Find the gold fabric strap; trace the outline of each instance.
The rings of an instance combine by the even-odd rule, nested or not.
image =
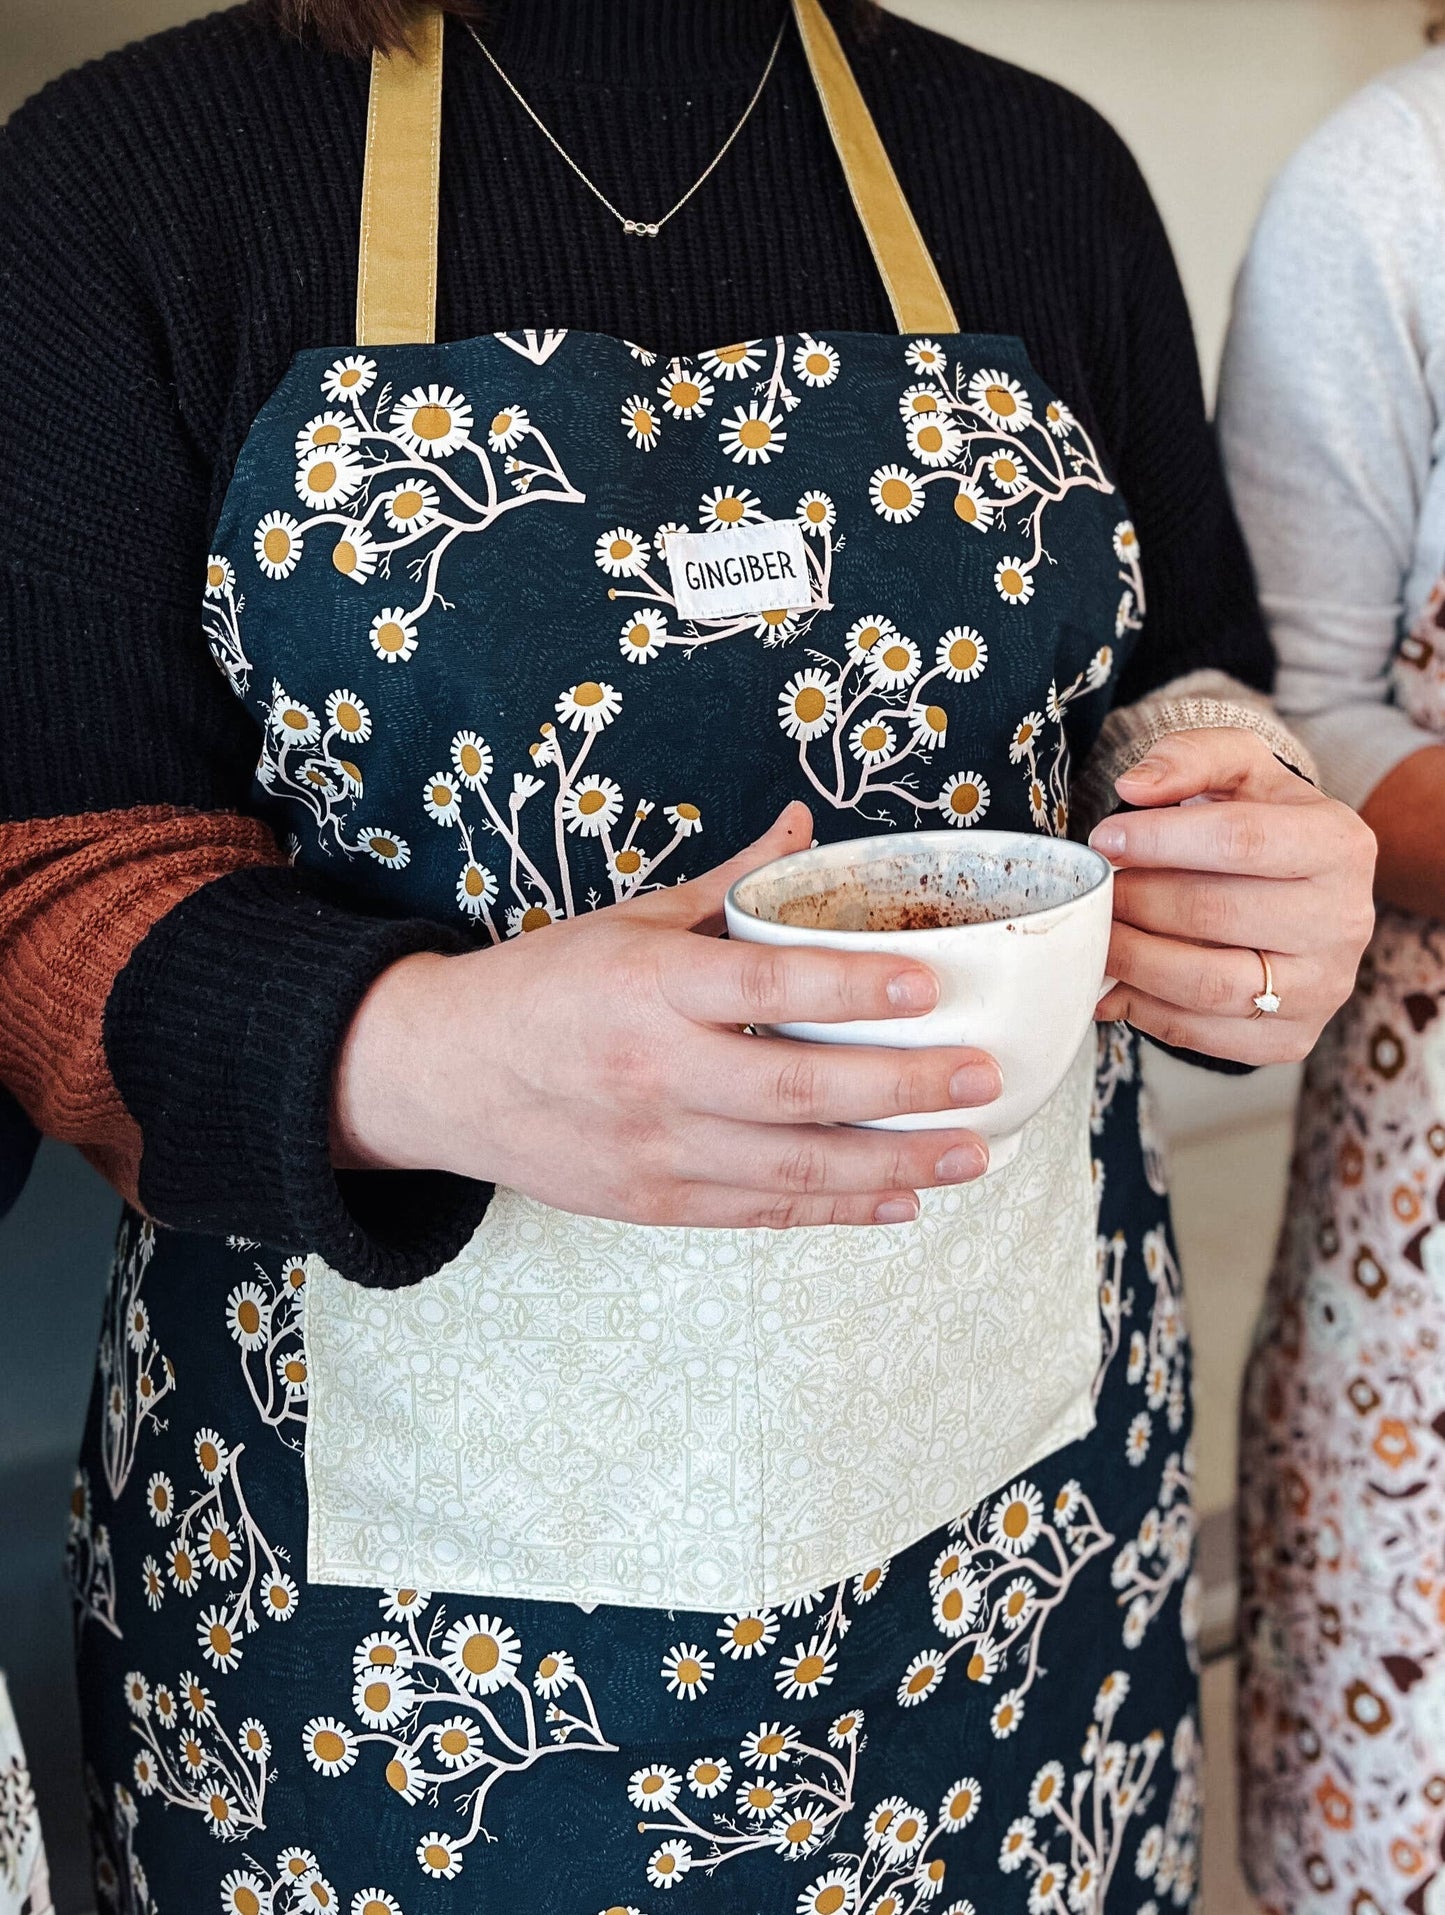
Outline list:
[[[361,219],[356,326],[358,343],[364,346],[431,342],[435,339],[444,19],[440,12],[428,8],[414,29],[412,50],[373,55]]]
[[[435,336],[444,21],[441,14],[429,8],[417,28],[412,52],[373,56],[358,275],[357,336],[359,344],[431,343]],[[832,25],[817,0],[792,0],[794,15],[831,135],[901,333],[951,333],[958,329],[953,309]]]
[[[953,309],[836,33],[818,0],[793,0],[793,11],[834,144],[901,333],[951,333],[958,330]]]

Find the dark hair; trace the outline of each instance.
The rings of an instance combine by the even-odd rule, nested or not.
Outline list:
[[[1445,4],[1440,0],[1430,0],[1427,36],[1433,43],[1445,39]]]
[[[352,56],[367,56],[375,48],[391,49],[405,45],[423,0],[259,0],[260,6],[290,32],[311,34],[328,49]],[[859,27],[876,22],[876,0],[845,0],[832,10],[845,14]],[[483,12],[484,0],[428,0],[446,13],[478,16]]]

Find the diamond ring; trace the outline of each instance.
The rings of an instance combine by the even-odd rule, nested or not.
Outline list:
[[[1264,989],[1252,999],[1254,1008],[1251,1014],[1252,1019],[1277,1016],[1282,1009],[1282,1001],[1275,989],[1272,968],[1268,956],[1262,951],[1257,951],[1263,971]]]

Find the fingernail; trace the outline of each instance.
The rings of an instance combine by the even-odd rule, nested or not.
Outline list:
[[[1111,821],[1106,821],[1096,826],[1089,839],[1089,846],[1107,857],[1121,856],[1126,849],[1127,839],[1125,829],[1121,824]]]
[[[997,1065],[990,1061],[963,1066],[955,1072],[950,1082],[950,1101],[957,1106],[975,1108],[995,1101],[1002,1093],[1002,1077]]]
[[[887,984],[886,993],[890,1004],[897,1010],[909,1012],[925,1012],[935,1007],[939,996],[938,980],[931,972],[917,968],[894,975]]]
[[[1154,757],[1147,757],[1120,776],[1136,783],[1157,783],[1163,779],[1167,771],[1164,761]]]
[[[940,1159],[935,1168],[935,1179],[940,1184],[949,1184],[975,1180],[987,1168],[988,1158],[985,1148],[980,1143],[968,1143],[953,1147]]]
[[[895,1225],[913,1223],[917,1218],[920,1210],[916,1198],[907,1200],[901,1199],[888,1200],[878,1206],[875,1212],[875,1221],[881,1225]]]

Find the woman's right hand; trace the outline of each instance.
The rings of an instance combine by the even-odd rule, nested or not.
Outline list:
[[[918,1215],[918,1189],[972,1181],[987,1167],[987,1146],[968,1130],[888,1131],[846,1128],[860,1120],[989,1104],[1002,1088],[995,1061],[977,1050],[825,1046],[743,1035],[743,1025],[917,1017],[935,1007],[939,985],[928,967],[886,954],[761,946],[716,937],[726,891],[739,876],[811,841],[811,814],[796,803],[747,851],[703,877],[461,956],[415,955],[379,976],[354,1018],[337,1065],[333,1103],[333,1157],[340,1167],[434,1168],[509,1186],[559,1209],[645,1225],[736,1227],[909,1223]]]

